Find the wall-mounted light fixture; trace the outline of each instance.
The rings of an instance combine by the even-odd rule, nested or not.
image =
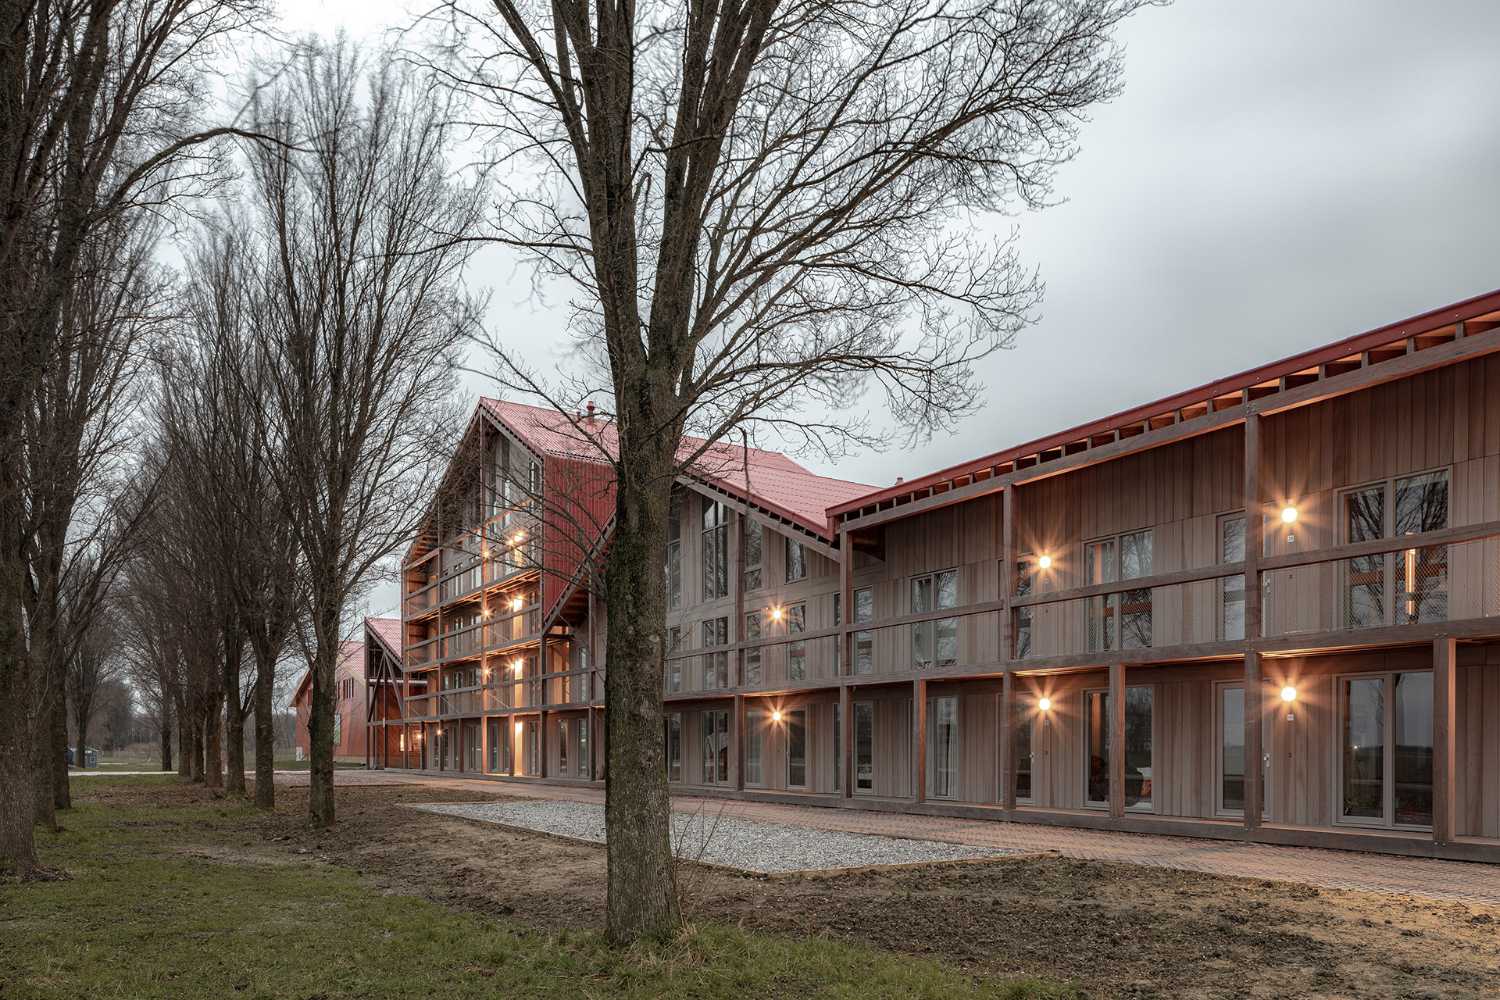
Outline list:
[[[1047,713],[1051,710],[1052,704],[1050,697],[1043,696],[1038,700],[1037,705],[1038,710],[1043,713]]]
[[[782,720],[782,712],[778,709],[774,709],[771,714],[771,719],[773,723],[780,723]]]
[[[784,613],[784,609],[778,605],[769,609],[770,616],[773,621],[778,622],[782,620]]]
[[[1285,524],[1294,524],[1298,519],[1299,513],[1296,506],[1288,504],[1282,508],[1280,513],[1281,521]]]
[[[1038,557],[1037,562],[1038,567],[1042,570],[1047,570],[1051,568],[1053,563],[1052,557],[1048,554],[1044,553]]]
[[[514,730],[516,734],[521,734],[523,731],[523,723],[517,721],[514,725]]]
[[[1290,684],[1283,686],[1280,693],[1282,701],[1286,707],[1286,719],[1289,723],[1295,721],[1295,712],[1293,707],[1297,698],[1298,694],[1296,687]]]
[[[524,606],[524,599],[518,595],[510,599],[509,605],[512,612],[519,612]]]

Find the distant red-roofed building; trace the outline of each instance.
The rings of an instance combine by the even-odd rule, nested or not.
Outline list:
[[[334,729],[334,758],[341,761],[365,761],[367,745],[367,693],[365,679],[365,643],[361,640],[346,640],[341,644],[339,661],[336,668],[336,709]],[[311,674],[309,670],[303,674],[294,693],[292,701],[296,716],[295,746],[302,759],[310,758],[309,720],[311,697]]]

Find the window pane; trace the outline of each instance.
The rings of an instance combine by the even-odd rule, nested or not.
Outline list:
[[[744,541],[745,550],[744,555],[744,574],[743,589],[747,591],[758,589],[762,584],[761,574],[763,527],[758,521],[747,519],[745,524]]]
[[[1245,745],[1244,688],[1220,687],[1221,754],[1220,799],[1221,808],[1228,811],[1242,811],[1244,807]]]
[[[1433,675],[1427,672],[1400,673],[1395,677],[1394,764],[1394,823],[1402,825],[1430,826],[1432,822],[1433,796]]]
[[[954,695],[930,698],[928,703],[930,744],[929,751],[930,772],[927,792],[930,796],[940,798],[955,798],[958,793],[959,755],[958,724],[958,699]]]
[[[874,605],[873,590],[869,588],[854,590],[854,613],[853,622],[857,624],[863,624],[872,622],[874,618]]]
[[[1088,764],[1086,797],[1089,804],[1107,804],[1109,787],[1109,755],[1108,696],[1106,691],[1089,691],[1085,696],[1086,755]]]
[[[948,618],[934,621],[936,663],[940,666],[947,666],[955,664],[958,659],[958,618]]]
[[[801,787],[807,785],[806,766],[806,710],[798,709],[786,713],[788,756],[788,786]]]
[[[1032,707],[1029,700],[1023,697],[1015,700],[1012,710],[1013,716],[1012,725],[1015,778],[1015,795],[1018,800],[1024,801],[1032,799],[1032,775],[1033,771],[1032,750]]]
[[[745,784],[756,785],[763,784],[762,759],[766,713],[760,709],[748,709],[745,714],[746,727],[745,768]]]
[[[805,548],[799,543],[787,538],[785,547],[786,553],[786,581],[791,582],[805,578],[807,574]]]
[[[682,766],[681,717],[679,713],[668,714],[666,721],[667,767],[668,781],[680,781],[682,776]]]
[[[1112,597],[1120,609],[1119,621],[1120,629],[1120,649],[1149,648],[1152,644],[1152,592],[1150,588],[1127,591]]]
[[[958,607],[958,576],[957,571],[951,570],[939,573],[935,575],[936,584],[935,589],[935,607],[939,609]]]
[[[1385,765],[1384,678],[1346,678],[1342,685],[1344,722],[1343,729],[1343,785],[1342,794],[1343,816],[1379,819],[1384,818],[1384,771]]]
[[[1132,579],[1150,575],[1152,571],[1152,531],[1142,531],[1121,536],[1120,541],[1121,564],[1120,569],[1120,579]]]
[[[1394,553],[1396,576],[1395,600],[1398,624],[1411,624],[1438,622],[1448,620],[1448,546],[1432,546],[1404,550]]]
[[[873,703],[859,701],[854,707],[855,789],[860,790],[873,790],[873,731],[874,709]]]
[[[1449,494],[1448,477],[1445,471],[1398,479],[1395,485],[1395,534],[1402,535],[1441,529],[1448,526]]]
[[[1124,797],[1126,807],[1149,806],[1152,798],[1152,728],[1153,692],[1150,687],[1140,686],[1126,688],[1125,721],[1125,780]],[[1108,724],[1109,696],[1108,691],[1094,691],[1086,693],[1086,745],[1088,757],[1088,802],[1092,804],[1107,804],[1109,789],[1109,764],[1112,751]]]
[[[911,581],[911,612],[915,614],[933,610],[932,596],[933,592],[933,582],[931,577],[925,576],[916,578]]]

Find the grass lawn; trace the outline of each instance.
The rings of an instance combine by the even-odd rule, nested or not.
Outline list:
[[[345,998],[350,997],[736,997],[1074,997],[1072,988],[1032,980],[1003,980],[962,973],[939,962],[841,941],[698,924],[672,943],[623,951],[608,949],[594,931],[538,931],[511,917],[494,918],[377,888],[356,870],[267,844],[267,822],[250,808],[183,791],[176,776],[97,778],[75,791],[76,808],[63,815],[64,832],[38,835],[44,863],[67,874],[57,881],[0,881],[0,997],[12,998],[145,997]]]

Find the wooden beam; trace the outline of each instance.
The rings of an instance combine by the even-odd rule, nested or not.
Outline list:
[[[840,733],[839,733],[841,761],[841,788],[842,796],[847,799],[852,797],[855,771],[852,760],[853,754],[853,731],[854,727],[851,685],[841,685],[839,691]]]
[[[920,802],[926,799],[927,723],[927,679],[918,678],[912,681],[913,712],[912,747],[914,801]]]
[[[1013,730],[1014,688],[1014,672],[1006,671],[1003,675],[999,706],[999,742],[1000,802],[1003,808],[1010,810],[1016,809],[1015,782],[1016,763],[1015,754],[1015,734]]]
[[[1125,663],[1115,662],[1109,665],[1108,731],[1109,735],[1108,783],[1109,812],[1112,817],[1121,818],[1125,813],[1125,690],[1126,668]]]
[[[1252,414],[1246,421],[1244,431],[1244,458],[1242,500],[1245,510],[1244,595],[1244,636],[1247,641],[1258,639],[1262,634],[1262,600],[1261,565],[1264,555],[1264,511],[1261,496],[1261,417]]]
[[[1013,624],[1014,613],[1011,609],[1015,591],[1015,573],[1014,528],[1016,501],[1016,489],[1012,487],[1003,491],[1001,495],[1000,582],[1000,600],[1003,606],[1000,616],[999,647],[1002,657],[1008,659],[1014,655]]]
[[[838,649],[839,674],[853,674],[852,621],[854,615],[852,577],[855,554],[851,545],[851,534],[846,530],[841,530],[839,534],[840,616],[839,622]]]
[[[1456,736],[1457,721],[1456,684],[1457,663],[1456,640],[1451,636],[1441,636],[1433,640],[1433,718],[1434,728],[1433,787],[1433,841],[1440,845],[1452,844],[1456,838],[1457,757]],[[1479,761],[1471,761],[1469,766],[1480,767]]]
[[[1236,575],[1243,571],[1243,563],[1217,563],[1209,566],[1197,567],[1105,583],[1074,587],[1063,590],[1039,592],[1023,597],[1013,597],[1008,604],[1012,608],[1020,608],[1088,598],[1133,590],[1173,586]],[[1397,547],[1406,548],[1413,546],[1408,544]]]
[[[1243,798],[1244,825],[1247,831],[1256,831],[1262,823],[1264,793],[1263,780],[1263,732],[1266,702],[1260,654],[1252,650],[1246,652],[1244,659],[1243,698],[1244,751],[1245,755]]]
[[[1259,561],[1261,571],[1277,570],[1326,562],[1335,562],[1357,557],[1378,555],[1390,552],[1468,542],[1500,535],[1500,520],[1495,520],[1434,530],[1426,532],[1381,538],[1277,556],[1263,556]]]

